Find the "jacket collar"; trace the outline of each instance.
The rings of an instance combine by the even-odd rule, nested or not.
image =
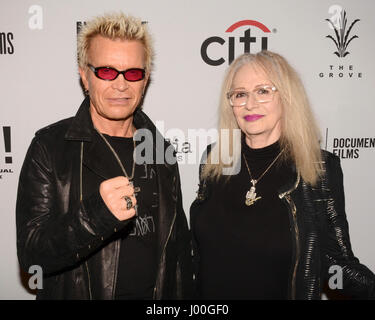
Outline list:
[[[301,173],[297,172],[295,164],[293,162],[292,166],[291,164],[292,174],[289,180],[285,185],[281,186],[278,190],[279,197],[283,197],[286,194],[288,194],[294,191],[298,186],[300,182],[300,174]]]
[[[84,141],[91,141],[94,129],[89,110],[90,104],[90,100],[88,96],[87,96],[82,103],[65,135],[65,140]]]

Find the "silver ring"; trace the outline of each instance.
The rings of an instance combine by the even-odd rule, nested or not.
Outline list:
[[[133,207],[133,203],[130,197],[128,196],[124,196],[123,199],[125,200],[126,204],[126,209],[129,210]]]

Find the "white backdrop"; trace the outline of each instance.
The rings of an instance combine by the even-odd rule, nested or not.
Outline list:
[[[154,37],[156,54],[154,71],[144,104],[144,111],[155,121],[162,121],[165,136],[174,141],[175,135],[173,128],[179,128],[184,134],[175,145],[179,152],[184,206],[187,216],[197,188],[198,178],[198,159],[201,152],[188,137],[188,129],[208,129],[216,127],[218,97],[224,72],[228,65],[229,51],[234,49],[236,56],[244,52],[244,43],[239,40],[250,32],[250,52],[261,50],[261,43],[267,41],[268,48],[284,55],[299,72],[305,84],[322,131],[322,147],[341,156],[345,180],[346,206],[353,249],[355,253],[370,269],[375,270],[374,235],[375,219],[372,195],[375,172],[373,165],[375,158],[373,120],[375,116],[375,64],[373,57],[375,46],[373,39],[375,1],[369,0],[331,2],[324,0],[273,0],[263,1],[243,0],[221,1],[208,0],[204,1],[161,0],[157,1],[93,0],[33,0],[1,0],[0,5],[0,106],[0,183],[1,207],[0,258],[0,299],[34,299],[22,283],[16,253],[15,204],[19,172],[27,149],[35,131],[44,126],[75,114],[83,98],[78,76],[76,60],[76,22],[87,20],[96,15],[119,10],[139,17],[147,22]],[[334,54],[337,49],[334,41],[325,36],[337,37],[325,19],[329,18],[336,23],[341,10],[345,10],[347,21],[345,33],[356,19],[347,39],[356,36],[347,46],[345,58]],[[211,37],[218,37],[206,49],[209,60],[225,59],[222,64],[215,66],[206,63],[201,55],[202,42]],[[188,164],[184,159],[185,152],[190,150],[198,155],[195,164]],[[250,20],[231,32],[226,32],[233,23]],[[262,31],[259,23],[263,24],[270,32]]]

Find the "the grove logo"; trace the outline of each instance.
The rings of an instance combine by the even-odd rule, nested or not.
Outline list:
[[[351,41],[359,37],[356,35],[349,37],[352,29],[355,24],[360,21],[360,19],[356,19],[351,23],[349,28],[347,30],[347,22],[346,11],[342,7],[338,6],[333,6],[330,8],[335,9],[335,13],[330,19],[326,19],[330,25],[331,29],[333,29],[335,34],[335,38],[329,34],[325,37],[332,40],[336,46],[337,50],[333,53],[341,58],[345,57],[350,53],[347,48]]]
[[[223,57],[226,57],[229,65],[234,60],[235,56],[235,51],[236,45],[243,43],[243,52],[251,53],[251,44],[258,44],[257,51],[263,50],[267,50],[268,46],[268,39],[267,34],[271,33],[270,29],[260,22],[253,20],[242,20],[231,25],[225,32],[229,34],[229,38],[225,39],[219,36],[212,36],[203,41],[201,48],[201,56],[204,62],[212,66],[218,66],[223,64],[227,60]],[[256,28],[246,28],[241,36],[237,37],[230,35],[233,31],[245,26],[251,26]],[[224,50],[220,50],[221,57],[217,57],[211,52],[215,49],[210,47],[220,45]],[[262,32],[260,38],[259,35],[259,30]],[[258,36],[254,36],[256,33]],[[225,54],[225,48],[227,51]]]
[[[343,58],[350,54],[348,47],[351,42],[359,37],[357,35],[353,35],[354,28],[361,19],[355,19],[352,23],[348,24],[347,14],[345,9],[338,5],[331,5],[328,10],[328,14],[330,14],[330,18],[324,20],[328,22],[328,26],[334,34],[334,36],[328,35],[325,37],[329,39],[335,44],[337,50],[333,52],[339,59],[334,62],[330,61],[325,70],[321,70],[318,74],[319,78],[324,79],[362,79],[364,74],[357,66],[355,62],[355,57],[353,56],[348,60]]]

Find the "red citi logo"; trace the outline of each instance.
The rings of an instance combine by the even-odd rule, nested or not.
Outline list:
[[[208,55],[208,48],[214,44],[218,44],[222,46],[226,44],[226,40],[218,36],[213,36],[208,38],[202,43],[201,48],[201,56],[204,61],[208,64],[214,66],[218,66],[222,64],[226,61],[223,57],[216,59]],[[243,20],[235,23],[230,26],[225,32],[230,33],[239,28],[243,26],[254,26],[262,31],[266,34],[272,32],[265,25],[257,21],[253,20]],[[239,37],[239,42],[243,44],[243,52],[251,53],[250,47],[252,43],[257,43],[257,37],[251,36],[251,28],[244,31],[243,36]],[[234,60],[235,56],[235,51],[236,37],[232,36],[229,36],[227,45],[228,49],[227,57],[228,59],[228,65]],[[261,42],[260,50],[267,50],[268,46],[268,36],[262,36],[260,40]]]

